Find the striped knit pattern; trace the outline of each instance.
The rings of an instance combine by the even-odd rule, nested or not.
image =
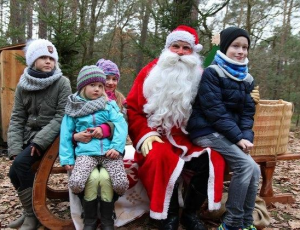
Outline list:
[[[96,65],[93,65],[89,66],[84,66],[80,71],[77,78],[77,89],[79,93],[83,87],[84,88],[87,85],[96,82],[100,82],[104,84],[105,85],[106,80],[106,76],[103,71],[104,70],[99,69]]]

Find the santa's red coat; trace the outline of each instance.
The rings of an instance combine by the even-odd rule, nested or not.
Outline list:
[[[143,68],[136,78],[131,90],[128,95],[127,100],[127,111],[129,127],[129,134],[134,146],[136,150],[135,157],[139,164],[139,168],[138,175],[146,190],[150,200],[150,216],[155,219],[163,219],[167,218],[167,214],[170,201],[173,191],[175,183],[181,174],[185,161],[190,161],[193,157],[197,157],[203,153],[208,152],[209,158],[210,174],[208,182],[208,202],[210,210],[219,209],[222,196],[224,168],[225,164],[223,159],[220,154],[208,148],[203,148],[193,145],[186,135],[179,129],[173,129],[171,137],[162,136],[154,129],[148,127],[146,114],[143,111],[143,107],[146,102],[143,91],[143,84],[150,71],[157,63],[156,59]],[[140,147],[145,139],[151,135],[156,135],[160,136],[164,143],[153,142],[153,148],[145,159],[140,151]],[[182,205],[182,199],[178,199],[180,200]]]

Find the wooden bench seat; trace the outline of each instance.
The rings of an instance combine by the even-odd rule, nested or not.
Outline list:
[[[63,199],[67,200],[69,198],[68,194],[68,190],[57,190],[50,188],[47,186],[50,174],[66,173],[65,169],[61,167],[53,167],[55,161],[58,156],[59,142],[59,136],[56,139],[46,152],[38,167],[33,188],[33,206],[37,217],[44,226],[50,229],[75,229],[71,219],[62,219],[54,215],[48,208],[46,202],[46,198],[53,199]],[[275,156],[267,155],[253,156],[253,159],[261,166],[262,184],[260,191],[260,196],[265,200],[267,205],[269,205],[274,202],[287,203],[294,203],[293,195],[288,193],[280,194],[274,194],[273,187],[273,176],[277,161],[300,159],[300,153],[286,153]],[[230,180],[230,176],[228,170],[225,174],[225,180]]]

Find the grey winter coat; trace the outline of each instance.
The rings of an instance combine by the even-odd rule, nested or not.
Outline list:
[[[71,88],[69,79],[63,76],[61,76],[58,80],[54,81],[51,85],[41,90],[30,91],[26,90],[18,84],[15,93],[15,99],[8,132],[8,154],[10,158],[19,154],[23,150],[23,146],[28,144],[31,142],[38,145],[43,151],[54,141],[55,137],[59,134],[61,122],[64,115],[65,107],[67,101],[67,97],[71,94]]]

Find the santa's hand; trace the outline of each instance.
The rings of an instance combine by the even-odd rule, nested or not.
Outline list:
[[[250,94],[256,104],[259,103],[260,98],[259,87],[260,86],[258,86],[254,87],[254,88],[251,92]]]
[[[152,144],[155,140],[156,141],[160,143],[165,143],[159,138],[161,137],[155,136],[151,136],[146,139],[145,140],[142,145],[141,147],[141,151],[143,156],[146,157],[149,152],[152,148]]]

